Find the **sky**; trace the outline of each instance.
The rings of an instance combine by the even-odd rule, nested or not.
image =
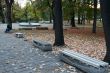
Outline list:
[[[22,8],[23,7],[26,5],[27,0],[15,0],[18,1],[18,2]]]

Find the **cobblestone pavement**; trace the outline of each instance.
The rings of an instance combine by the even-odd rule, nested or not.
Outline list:
[[[43,52],[37,48],[36,48],[31,45],[33,44],[27,41],[24,41],[24,39],[20,39],[13,36],[15,35],[10,34],[6,34],[2,32],[4,31],[0,31],[0,73],[83,73],[81,72],[74,67],[70,66],[67,67],[63,62],[59,61],[57,54],[56,56],[51,53],[53,52]]]

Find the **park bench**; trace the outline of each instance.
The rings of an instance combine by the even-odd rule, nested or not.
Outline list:
[[[40,26],[40,24],[38,23],[27,23],[23,22],[18,24],[20,25],[18,26],[29,27],[33,27]]]
[[[31,23],[21,22],[23,23],[19,23],[20,28],[18,29],[30,30],[35,29],[35,28],[40,26],[40,24],[38,23]]]
[[[76,67],[87,73],[108,73],[108,65],[109,67],[108,63],[95,59],[82,54],[69,50],[65,50],[60,52],[60,57],[61,61],[65,61],[64,62]]]
[[[52,51],[52,45],[49,43],[44,41],[38,40],[33,40],[33,45],[38,48],[44,51]]]
[[[17,38],[24,38],[24,34],[22,33],[17,33],[15,34]]]

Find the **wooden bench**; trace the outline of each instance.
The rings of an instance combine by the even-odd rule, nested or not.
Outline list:
[[[18,24],[20,25],[18,26],[27,27],[33,27],[40,26],[40,24],[38,23],[29,23],[23,22]]]
[[[24,34],[22,33],[17,33],[14,35],[18,38],[24,38]]]
[[[40,49],[44,51],[52,51],[52,45],[49,43],[44,41],[38,40],[33,40],[33,45]]]
[[[69,50],[65,50],[60,52],[60,57],[61,61],[63,61],[67,63],[80,69],[87,73],[108,73],[108,67],[109,67],[108,63],[95,59],[82,54]]]

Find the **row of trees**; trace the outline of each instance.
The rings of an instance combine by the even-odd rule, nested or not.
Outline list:
[[[18,3],[13,4],[12,11],[13,11],[12,14],[12,18],[13,22],[28,22],[30,20],[36,22],[38,22],[41,17],[40,18],[41,14],[40,11],[36,10],[34,6],[32,6],[28,1],[26,5],[26,6],[22,8],[20,7]],[[19,13],[18,14],[18,12],[19,12]]]
[[[96,0],[83,0],[85,1],[81,0],[62,0],[62,5],[63,19],[66,20],[71,21],[71,25],[72,27],[76,27],[75,18],[78,18],[78,22],[76,23],[81,24],[85,24],[86,19],[89,23],[92,19],[93,21],[93,33],[96,33],[96,24],[97,16],[100,17],[100,9],[97,9],[97,4],[100,3]],[[23,8],[20,7],[18,3],[13,4],[12,11],[13,11],[12,16],[12,22],[21,22],[23,21],[28,22],[30,20],[37,22],[40,20],[50,20],[50,24],[52,21],[53,19],[54,21],[54,11],[53,13],[54,5],[54,0],[38,0],[32,1],[34,0],[28,0],[28,1],[25,7]]]
[[[63,15],[63,19],[66,20],[70,20],[71,22],[71,26],[74,27],[76,26],[75,19],[76,18],[78,18],[78,22],[76,23],[81,24],[85,24],[86,19],[89,23],[92,19],[93,21],[93,33],[96,33],[96,24],[97,18],[101,18],[100,13],[100,9],[98,8],[97,10],[97,5],[99,5],[99,1],[97,0],[62,0],[62,5]],[[52,17],[54,17],[53,9],[54,7],[54,0],[37,0],[34,2],[34,6],[35,4],[37,8],[38,9],[46,13],[45,11],[49,11],[50,13],[50,23],[52,19]]]
[[[12,9],[13,13],[12,14],[13,22],[22,21],[28,21],[30,19],[34,21],[45,20],[50,20],[50,24],[52,21],[53,19],[54,21],[54,15],[53,11],[54,5],[54,0],[38,0],[32,1],[34,0],[28,0],[28,2],[24,8],[20,8],[19,4],[15,3],[12,8],[14,9]],[[85,20],[87,20],[89,22],[94,19],[95,20],[97,20],[94,18],[97,18],[97,14],[99,18],[100,16],[100,9],[97,9],[97,2],[99,1],[95,0],[97,1],[91,0],[83,0],[85,1],[79,0],[62,0],[63,19],[66,20],[71,21],[71,26],[73,27],[77,26],[75,24],[75,18],[78,18],[78,22],[76,23],[81,24],[85,24]],[[93,25],[94,24],[93,28],[94,27],[93,31],[95,34],[96,30],[95,24],[96,22],[94,21]],[[16,12],[20,11],[19,12],[19,13]]]
[[[67,18],[66,16],[65,20],[66,18],[71,20],[71,24],[74,28],[75,26],[75,18],[76,12],[77,10],[78,19],[78,23],[85,23],[85,19],[87,18],[89,18],[90,15],[89,12],[90,11],[93,9],[94,13],[93,12],[94,16],[93,14],[94,21],[93,26],[93,32],[96,32],[96,28],[97,10],[98,12],[97,7],[97,2],[99,1],[95,0],[76,0],[78,1],[74,0],[61,0],[63,1],[59,0],[35,0],[35,2],[34,2],[30,0],[32,4],[33,5],[35,5],[36,9],[34,7],[33,8],[34,15],[35,17],[37,16],[36,11],[37,8],[38,9],[42,11],[40,11],[43,15],[43,11],[44,13],[46,9],[48,9],[50,13],[50,21],[51,23],[51,18],[53,18],[53,22],[55,31],[55,41],[54,45],[59,46],[64,45],[63,27],[63,17],[64,15],[64,18],[67,13]],[[110,30],[109,32],[110,26],[110,16],[109,18],[110,14],[110,10],[109,8],[110,0],[100,0],[101,10],[102,17],[103,21],[104,30],[105,34],[106,45],[107,47],[107,51],[104,61],[108,62],[109,64],[110,62]],[[5,0],[6,6],[6,11],[7,25],[7,29],[12,29],[12,24],[11,13],[12,5],[14,1],[15,0]],[[3,13],[2,12],[0,13],[3,18],[5,16],[2,16]],[[2,7],[1,9],[0,7],[1,11],[3,11]],[[27,14],[24,15],[27,17]],[[24,13],[28,13],[27,11]],[[91,16],[90,20],[92,18]],[[3,1],[0,1],[0,3],[1,2]],[[61,10],[63,9],[64,11]],[[1,6],[1,3],[0,4]],[[87,16],[88,14],[88,17]]]

